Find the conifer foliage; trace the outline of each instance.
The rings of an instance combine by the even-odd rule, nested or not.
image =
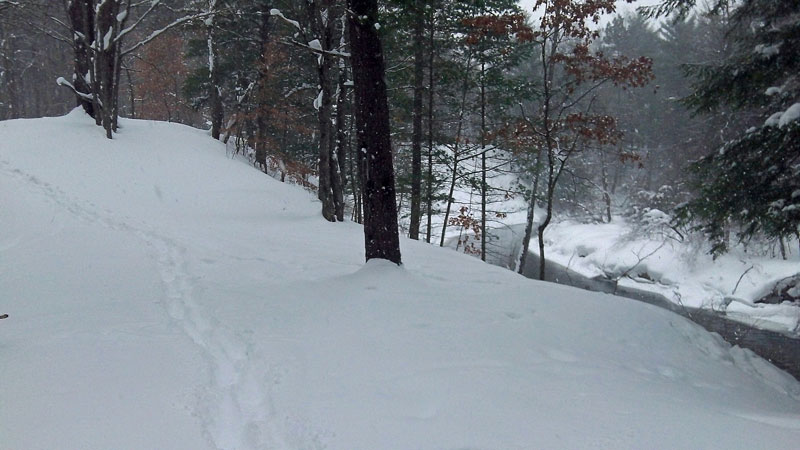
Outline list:
[[[694,223],[696,228],[705,231],[712,241],[712,252],[718,254],[728,250],[727,229],[731,224],[739,225],[739,240],[745,240],[759,234],[778,239],[797,236],[800,224],[800,57],[800,3],[794,0],[749,0],[739,4],[732,10],[728,34],[732,51],[732,57],[700,66],[687,67],[688,72],[695,77],[694,91],[686,101],[700,114],[714,114],[726,108],[733,109],[743,122],[737,136],[715,151],[697,161],[692,167],[697,195],[679,210],[681,221]]]

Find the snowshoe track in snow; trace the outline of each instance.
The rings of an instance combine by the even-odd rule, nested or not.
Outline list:
[[[25,182],[42,192],[49,200],[85,222],[98,224],[112,230],[130,232],[142,240],[153,250],[164,289],[164,298],[160,301],[171,319],[200,349],[209,366],[209,380],[194,413],[198,416],[211,443],[220,450],[272,449],[286,447],[274,426],[275,413],[270,401],[269,387],[275,384],[268,367],[264,367],[263,359],[252,358],[253,346],[245,337],[224,328],[217,320],[205,313],[192,297],[196,284],[188,272],[184,249],[175,241],[160,235],[142,222],[136,225],[133,219],[126,217],[116,218],[111,211],[98,212],[96,205],[74,199],[57,187],[21,170],[9,168],[8,162],[0,160],[0,171]]]
[[[208,412],[208,419],[204,426],[215,446],[220,449],[249,449],[272,448],[280,444],[275,431],[272,427],[274,414],[267,387],[274,384],[269,375],[271,370],[258,364],[259,359],[252,357],[253,345],[244,337],[224,328],[217,320],[203,313],[193,299],[194,282],[186,270],[185,251],[169,240],[151,237],[147,242],[158,252],[158,261],[165,289],[165,307],[172,318],[204,352],[211,368],[210,381],[207,394],[199,408]]]

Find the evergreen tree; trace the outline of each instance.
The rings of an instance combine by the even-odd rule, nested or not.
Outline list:
[[[732,7],[728,37],[732,55],[722,60],[687,68],[696,81],[687,102],[697,113],[716,114],[728,108],[735,111],[741,127],[737,136],[692,165],[698,194],[678,211],[683,223],[694,222],[696,228],[705,231],[712,241],[712,253],[717,254],[727,251],[726,229],[730,221],[741,225],[738,239],[743,240],[761,233],[774,239],[797,236],[800,224],[800,108],[800,4],[794,0],[747,0]],[[729,4],[720,0],[717,10]]]

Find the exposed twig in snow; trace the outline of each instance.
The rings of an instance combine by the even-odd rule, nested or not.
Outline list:
[[[628,277],[631,272],[640,264],[645,260],[656,253],[663,248],[666,243],[666,240],[663,240],[660,245],[646,255],[641,256],[641,252],[644,248],[644,247],[638,252],[633,253],[637,258],[637,262],[621,274],[615,278],[613,280],[615,284],[614,293],[615,295],[618,287],[618,282],[621,278]]]
[[[739,285],[743,278],[748,272],[754,268],[754,266],[752,265],[742,273],[737,282],[731,294],[731,295],[735,295],[736,290],[737,290]]]

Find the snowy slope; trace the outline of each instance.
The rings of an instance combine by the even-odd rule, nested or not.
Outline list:
[[[264,176],[241,162],[226,158],[223,147],[202,132],[173,124],[128,120],[112,142],[79,111],[62,118],[0,122],[0,312],[11,316],[0,322],[0,449],[499,449],[572,448],[796,448],[800,442],[800,383],[747,351],[732,347],[686,320],[650,306],[613,297],[535,282],[454,252],[403,240],[404,267],[363,261],[363,236],[357,224],[328,224],[321,219],[313,195]]]

